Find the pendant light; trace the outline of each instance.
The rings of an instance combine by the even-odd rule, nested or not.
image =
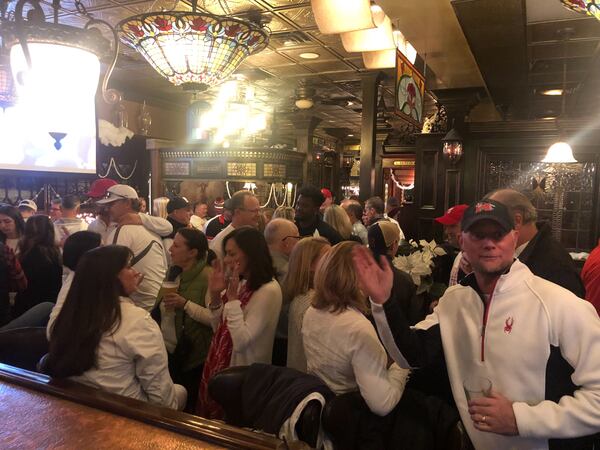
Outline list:
[[[323,34],[338,34],[353,31],[371,29],[379,25],[383,22],[385,15],[381,7],[368,0],[312,0],[311,5],[314,17],[319,30]]]
[[[574,158],[572,149],[569,143],[564,139],[563,132],[557,119],[557,126],[559,130],[559,140],[550,146],[545,157],[542,161],[544,163],[575,163],[578,161]],[[575,31],[571,28],[565,28],[558,31],[563,37],[564,54],[563,69],[562,100],[562,106],[560,119],[564,119],[565,115],[567,90],[566,88],[567,74],[567,61],[568,47],[567,47],[569,38]]]

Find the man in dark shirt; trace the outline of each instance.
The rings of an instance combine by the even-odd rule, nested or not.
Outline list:
[[[535,275],[562,286],[581,298],[585,298],[585,289],[571,257],[564,247],[552,236],[551,228],[547,223],[537,222],[537,211],[531,202],[524,194],[512,189],[500,189],[487,195],[486,198],[497,201],[507,206],[513,217],[515,228],[519,234],[515,256],[529,268]]]
[[[185,198],[181,197],[173,197],[167,204],[167,214],[168,212],[167,220],[173,225],[173,231],[169,238],[173,239],[175,235],[180,228],[185,228],[189,227],[191,216],[192,215],[191,206]]]
[[[299,231],[300,236],[321,236],[329,240],[332,246],[339,243],[342,239],[338,232],[333,228],[322,220],[319,213],[320,207],[324,201],[324,196],[318,188],[311,186],[305,186],[299,191],[299,195],[296,202],[295,211],[295,221]]]

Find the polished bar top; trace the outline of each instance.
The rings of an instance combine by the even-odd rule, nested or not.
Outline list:
[[[226,447],[217,446],[189,437],[148,425],[141,422],[113,414],[4,382],[0,382],[0,414],[2,426],[0,430],[0,447],[5,448],[27,448],[31,449],[52,448],[81,449],[221,449]]]
[[[233,448],[264,450],[279,448],[284,443],[273,436],[231,426],[219,421],[215,421],[95,389],[67,380],[54,380],[45,375],[5,365],[0,363],[0,448],[16,448],[139,449],[199,448],[204,449]]]

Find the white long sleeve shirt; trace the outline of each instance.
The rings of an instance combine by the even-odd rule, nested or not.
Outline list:
[[[209,320],[215,330],[218,325],[222,315],[227,321],[227,325],[233,341],[233,350],[230,365],[234,366],[249,365],[253,363],[260,363],[271,364],[274,338],[281,308],[282,298],[281,290],[277,281],[273,280],[262,286],[254,292],[249,301],[242,310],[240,300],[228,301],[225,305],[214,311],[191,302],[187,303],[185,310],[193,319],[205,323]],[[240,289],[244,286],[240,284]]]
[[[138,287],[137,291],[131,294],[131,298],[135,304],[150,312],[154,306],[161,284],[165,277],[167,268],[165,252],[163,247],[161,238],[157,235],[147,230],[144,226],[136,225],[125,225],[121,227],[116,244],[125,246],[131,249],[135,257],[139,255],[154,239],[157,243],[153,245],[145,256],[133,266],[138,271],[144,275],[144,278]],[[108,238],[108,242],[113,244],[115,229]]]
[[[381,416],[387,415],[398,403],[403,393],[410,371],[393,364],[387,369],[387,355],[371,323],[356,309],[350,308],[336,314],[323,310],[318,310],[311,306],[305,313],[302,328],[303,343],[306,356],[308,373],[316,375],[324,381],[334,393],[339,394],[359,390],[372,412]]]
[[[71,378],[75,381],[113,393],[176,409],[182,409],[181,399],[168,371],[167,355],[159,327],[146,311],[134,305],[129,298],[121,297],[121,325],[113,332],[104,333],[98,346],[96,367],[90,369],[81,375]]]

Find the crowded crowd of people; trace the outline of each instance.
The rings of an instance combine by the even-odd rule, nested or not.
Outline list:
[[[47,326],[49,350],[39,369],[55,378],[68,378],[106,391],[219,420],[224,411],[209,392],[210,379],[227,368],[258,363],[282,366],[317,377],[335,395],[358,392],[379,433],[387,433],[395,421],[380,421],[401,409],[403,395],[410,390],[439,398],[459,416],[475,449],[593,448],[600,425],[600,322],[596,310],[600,259],[594,252],[582,280],[568,252],[553,238],[549,225],[538,223],[536,209],[525,195],[510,189],[495,190],[471,205],[455,205],[435,221],[445,230],[444,256],[436,257],[434,275],[449,288],[440,297],[418,292],[411,276],[393,264],[406,241],[401,225],[401,206],[397,199],[341,199],[338,205],[329,190],[306,186],[299,190],[294,208],[283,206],[266,214],[252,191],[239,191],[217,206],[215,217],[208,217],[209,203],[179,197],[153,199],[152,216],[143,212],[144,203],[134,188],[104,178],[93,183],[85,200],[94,207],[96,218],[89,225],[79,216],[82,198],[70,194],[50,204],[50,218],[40,212],[32,199],[0,207],[0,327]],[[486,385],[477,396],[469,385],[473,378]],[[371,448],[367,437],[355,448]]]

